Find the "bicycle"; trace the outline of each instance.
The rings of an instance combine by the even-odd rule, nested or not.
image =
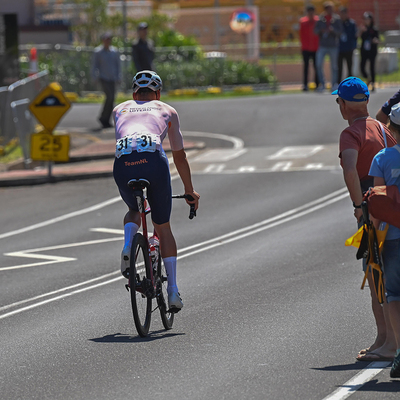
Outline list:
[[[143,191],[151,185],[146,179],[133,179],[128,182],[128,186],[132,189],[133,195],[136,199],[141,217],[142,227],[143,233],[137,232],[133,239],[131,250],[128,282],[125,286],[130,293],[133,316],[136,328],[141,337],[146,337],[149,331],[152,313],[159,309],[163,326],[167,330],[172,329],[174,315],[180,310],[174,309],[167,309],[167,275],[160,254],[159,239],[155,230],[150,238],[148,233],[146,215],[151,212],[150,207],[146,207],[146,199]],[[185,198],[190,201],[195,200],[189,195],[174,195],[173,198]],[[189,218],[192,219],[196,216],[194,205],[190,205],[190,213]],[[157,307],[152,310],[152,305],[153,299],[156,299]]]

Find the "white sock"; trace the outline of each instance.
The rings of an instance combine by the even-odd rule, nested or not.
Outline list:
[[[178,291],[176,279],[176,263],[177,259],[176,255],[171,257],[163,258],[163,260],[165,267],[167,275],[168,285],[168,293],[174,292]]]
[[[133,238],[137,232],[139,228],[140,227],[136,224],[132,222],[129,222],[124,225],[124,236],[125,240],[124,245],[124,252],[126,249],[129,253],[131,248]]]

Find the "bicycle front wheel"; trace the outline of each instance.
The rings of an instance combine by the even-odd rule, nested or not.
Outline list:
[[[158,260],[157,271],[158,280],[157,287],[158,291],[157,300],[163,325],[166,330],[170,330],[172,327],[174,319],[174,314],[168,311],[168,307],[167,303],[168,299],[167,286],[167,276],[165,268],[160,255]]]
[[[133,315],[136,328],[141,337],[146,337],[150,327],[152,307],[152,297],[144,295],[151,284],[151,280],[150,262],[146,240],[142,234],[138,233],[134,237],[131,250],[130,267],[130,290]]]

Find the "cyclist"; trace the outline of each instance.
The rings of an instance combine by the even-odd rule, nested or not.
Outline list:
[[[183,307],[176,281],[176,267],[177,249],[175,240],[170,227],[170,217],[172,205],[172,195],[171,182],[168,159],[162,147],[162,142],[168,133],[174,163],[184,186],[184,193],[193,196],[193,201],[186,200],[188,204],[194,204],[197,211],[200,195],[193,189],[190,167],[185,153],[178,115],[175,109],[160,100],[162,80],[154,71],[142,70],[135,75],[132,82],[133,99],[122,103],[115,107],[113,111],[115,125],[116,149],[113,174],[121,196],[129,209],[124,218],[124,233],[125,241],[121,256],[121,272],[126,278],[129,267],[129,261],[131,244],[134,236],[139,228],[141,221],[136,202],[127,184],[128,180],[143,178],[151,182],[147,192],[147,198],[151,208],[151,219],[160,239],[160,248],[168,279],[168,299],[169,307],[179,309]]]

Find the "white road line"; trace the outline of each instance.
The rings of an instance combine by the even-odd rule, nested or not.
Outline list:
[[[115,275],[120,274],[120,271],[114,271],[114,272],[103,275],[89,280],[84,282],[79,283],[66,287],[50,292],[40,295],[27,299],[23,300],[4,306],[0,307],[0,312],[17,306],[31,302],[63,292],[69,290],[74,289],[78,287],[93,283],[94,282],[108,278]]]
[[[391,364],[390,362],[371,362],[367,367],[362,370],[336,390],[322,400],[343,400],[347,398],[360,388],[367,382],[382,371],[385,368]]]
[[[215,149],[207,150],[191,160],[191,163],[200,163],[221,162],[225,162],[230,161],[242,155],[247,152],[247,149],[226,149],[222,148],[220,149]]]
[[[108,233],[115,234],[124,235],[124,230],[122,229],[118,229],[100,228],[92,228],[89,230],[93,232]]]
[[[184,258],[236,240],[255,234],[259,232],[300,217],[316,210],[327,206],[335,202],[339,201],[347,196],[347,189],[344,188],[295,209],[293,209],[274,217],[261,222],[216,238],[181,249],[179,253],[188,251],[198,247],[205,246],[203,248],[178,256],[178,260]],[[62,295],[42,301],[20,309],[0,315],[0,320],[8,317],[54,301],[58,300],[76,293],[79,293],[96,288],[105,284],[114,282],[123,278],[122,276],[103,282]],[[93,279],[67,288],[63,288],[56,291],[1,307],[0,311],[8,309],[24,303],[30,302],[40,298],[60,293],[68,289],[93,283]],[[71,247],[77,247],[79,243],[64,245],[54,246],[38,249],[39,251],[54,249],[60,247],[64,248]],[[105,275],[95,279],[101,279],[106,278],[114,274],[118,274],[121,272],[117,271],[114,273]],[[102,241],[121,240],[121,237],[115,238],[105,239]],[[90,243],[100,243],[99,239],[88,242],[84,242],[85,244]],[[217,241],[208,247],[204,245]],[[302,212],[299,211],[308,207],[312,207]],[[281,222],[278,220],[284,218]],[[231,237],[235,235],[239,236]],[[273,223],[266,225],[271,222]]]
[[[233,232],[236,236],[229,239],[226,237],[231,234],[224,235],[226,239],[222,239],[222,237],[216,238],[212,240],[214,241],[218,240],[218,242],[202,248],[180,256],[179,259],[184,258],[217,247],[230,243],[272,228],[285,223],[301,217],[308,214],[323,208],[327,206],[343,199],[347,197],[349,193],[345,193],[341,195],[332,199],[310,208],[304,211],[295,213],[294,215],[288,217],[258,228],[256,230],[254,225],[250,226],[251,230],[242,234],[238,235],[238,231]],[[186,248],[181,250],[183,251],[188,250],[188,248]],[[193,249],[197,245],[191,246]],[[201,244],[204,245],[205,241]]]
[[[311,156],[315,154],[324,149],[324,146],[320,145],[314,146],[291,146],[285,147],[281,149],[276,153],[266,157],[266,159],[270,160],[277,159],[291,159],[306,158]]]
[[[41,248],[31,249],[20,251],[8,253],[3,254],[6,256],[19,257],[33,258],[37,259],[50,260],[50,261],[43,263],[44,262],[20,265],[7,267],[1,267],[0,271],[11,270],[36,266],[77,260],[75,258],[52,256],[41,254],[31,254],[41,251],[46,251],[64,249],[73,247],[77,247],[96,244],[105,243],[112,241],[122,240],[123,236],[121,237],[111,238],[94,240],[83,242],[78,242],[58,245]]]
[[[280,162],[269,168],[259,168],[255,167],[250,170],[243,170],[241,166],[237,169],[232,169],[216,168],[219,166],[217,164],[213,164],[203,170],[198,170],[194,167],[192,171],[192,175],[219,174],[225,174],[229,175],[241,173],[260,173],[262,174],[274,172],[300,172],[304,171],[308,172],[313,171],[332,171],[341,170],[341,166],[329,165],[324,165],[320,163],[316,164],[308,164],[304,166],[297,167],[291,166],[291,162]]]
[[[252,225],[209,240],[198,244],[192,245],[178,251],[178,254],[199,247],[206,245],[210,243],[219,242],[204,249],[185,255],[186,256],[198,253],[239,239],[236,238],[227,240],[229,237],[241,234],[239,238],[243,238],[253,234],[273,227],[279,225],[292,219],[300,217],[339,200],[348,196],[347,189],[343,188],[328,195],[281,214]],[[100,239],[83,242],[79,242],[26,250],[3,254],[7,256],[22,257],[48,260],[50,261],[19,265],[7,267],[1,267],[0,271],[11,270],[51,264],[59,262],[66,262],[76,260],[73,258],[62,257],[39,254],[32,254],[32,253],[70,248],[103,243],[121,240],[123,237]],[[91,231],[118,234],[123,234],[122,230],[102,228],[92,228]],[[295,217],[289,217],[296,213]],[[322,203],[322,207],[317,205]],[[149,231],[149,235],[153,234]],[[249,231],[249,233],[243,234]]]
[[[70,213],[45,221],[13,231],[8,232],[6,233],[0,234],[0,239],[1,239],[16,235],[30,231],[50,225],[59,222],[63,221],[67,219],[82,215],[86,213],[92,212],[108,206],[113,204],[119,201],[122,201],[120,196],[118,196],[90,207],[83,209]]]
[[[40,306],[46,304],[80,293],[114,282],[123,278],[122,276],[118,276],[118,277],[87,287],[70,292],[59,296],[30,305],[7,313],[0,316],[0,320],[20,313]]]
[[[235,137],[222,134],[212,133],[199,132],[189,131],[184,131],[182,136],[208,137],[208,138],[224,140],[233,143],[233,149],[242,149],[244,146],[244,142],[242,139]]]
[[[7,232],[0,235],[0,239],[1,239],[27,232],[37,229],[69,219],[78,216],[91,212],[95,211],[113,204],[122,200],[120,196],[118,196],[105,201],[84,209],[79,210],[45,221],[32,225],[13,231]],[[175,174],[171,176],[171,181],[175,180],[179,176]],[[170,163],[172,163],[170,159]]]
[[[225,167],[225,164],[209,164],[204,170],[203,172],[208,173],[218,173],[222,172]],[[193,171],[192,172],[193,174]]]

